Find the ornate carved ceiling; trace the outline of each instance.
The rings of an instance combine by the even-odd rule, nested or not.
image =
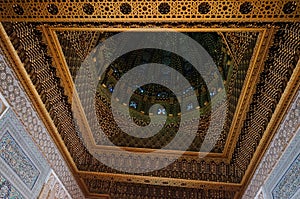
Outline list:
[[[100,2],[72,0],[58,0],[51,3],[42,1],[38,3],[29,1],[25,3],[0,1],[1,29],[2,46],[6,49],[7,56],[12,58],[15,71],[25,86],[39,95],[31,96],[33,102],[64,156],[76,178],[77,182],[88,197],[139,198],[240,198],[248,184],[264,152],[275,132],[292,98],[299,87],[300,25],[299,21],[300,9],[295,1],[282,0],[274,1],[187,1],[124,1],[120,2],[108,1]],[[82,141],[78,123],[85,123],[85,117],[75,121],[71,107],[71,103],[78,103],[73,99],[74,85],[73,79],[76,74],[76,70],[92,48],[113,32],[121,32],[138,28],[144,28],[145,32],[156,27],[174,29],[180,32],[217,35],[226,52],[232,61],[232,73],[228,81],[228,103],[224,105],[227,111],[227,119],[223,128],[224,132],[214,150],[204,158],[200,159],[196,147],[165,168],[148,173],[138,174],[131,174],[115,170],[103,164],[90,154]],[[117,162],[120,168],[129,168],[133,164],[145,167],[159,162],[176,154],[176,150],[169,150],[162,154],[154,156],[149,153],[149,147],[156,148],[161,145],[140,148],[145,145],[126,137],[115,136],[115,142],[129,151],[138,151],[142,154],[137,158],[128,157],[118,158],[121,154],[108,146],[99,146],[107,157]],[[98,104],[102,111],[98,113],[104,117],[102,127],[109,129],[109,133],[116,134],[117,130],[112,124],[112,118],[108,114],[107,101],[102,95]],[[204,127],[206,122],[202,120]],[[25,80],[29,77],[30,81]]]

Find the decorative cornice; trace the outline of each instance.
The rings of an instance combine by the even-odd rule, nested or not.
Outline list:
[[[105,181],[109,182],[112,181],[115,183],[121,182],[128,183],[144,184],[171,187],[197,188],[199,188],[207,190],[211,189],[216,190],[224,190],[236,192],[240,191],[242,184],[236,183],[231,183],[208,181],[197,180],[185,179],[180,179],[165,177],[145,176],[141,175],[119,174],[110,173],[94,172],[79,171],[78,174],[82,179],[96,179]]]
[[[70,0],[61,1],[57,0],[49,2],[40,2],[36,4],[34,0],[23,2],[0,2],[1,11],[0,15],[2,21],[29,21],[33,22],[37,21],[50,22],[102,22],[106,21],[113,22],[136,22],[163,21],[174,22],[181,21],[216,22],[290,22],[299,19],[300,11],[300,7],[296,1],[284,0],[263,1],[255,0],[250,1],[244,0],[240,1],[232,0],[215,0],[191,1],[180,0],[176,1],[168,0],[161,0],[149,1],[145,0],[139,1],[114,1],[106,0],[99,2],[84,0],[79,2]]]
[[[265,28],[259,27],[253,27],[227,28],[223,27],[215,28],[180,27],[176,28],[177,31],[186,32],[226,32],[224,33],[233,32],[258,32],[260,35],[255,46],[249,68],[246,77],[245,83],[241,91],[241,96],[238,101],[239,103],[229,132],[227,137],[231,138],[226,140],[226,144],[223,153],[210,153],[205,157],[213,159],[218,162],[227,159],[226,162],[230,162],[230,158],[232,154],[240,131],[242,127],[243,118],[246,118],[247,107],[255,90],[255,86],[259,78],[259,75],[263,68],[263,62],[267,54],[268,48],[272,39],[275,29],[273,26]],[[64,56],[64,53],[57,37],[56,32],[67,31],[97,31],[102,32],[133,31],[145,31],[145,29],[127,27],[119,28],[98,28],[94,27],[88,28],[84,27],[80,28],[72,27],[62,27],[40,26],[39,28],[41,29],[47,41],[50,53],[53,58],[57,71],[57,76],[60,77],[65,93],[68,97],[69,102],[73,101],[76,106],[76,110],[83,110],[76,94],[74,96],[74,84]],[[83,125],[90,136],[92,136],[91,130],[89,128],[83,112],[81,111],[77,117]],[[153,150],[153,149],[123,147],[123,149],[130,151],[149,152]],[[199,152],[191,152],[189,151],[184,154],[189,159],[198,158]],[[113,147],[105,146],[96,146],[104,151],[109,151],[109,153],[113,153]],[[165,150],[164,155],[165,157],[178,153],[176,150]],[[147,28],[147,31],[157,31],[157,28]]]
[[[259,76],[262,71],[264,67],[264,62],[268,52],[268,47],[270,47],[272,42],[273,36],[274,38],[275,27],[269,27],[262,32],[259,38],[255,48],[254,54],[251,61],[247,74],[245,78],[245,83],[243,84],[242,91],[241,95],[238,101],[237,107],[234,115],[233,120],[230,131],[229,138],[226,143],[225,151],[225,155],[228,159],[228,163],[231,159],[236,144],[238,140],[239,132],[242,132],[243,123],[246,117],[246,114],[249,110],[249,105],[252,99],[253,94],[256,92],[256,85],[259,80]]]
[[[233,157],[233,163],[229,165],[220,164],[220,167],[216,167],[216,162],[198,162],[188,161],[184,158],[177,164],[171,165],[174,167],[169,169],[169,168],[153,173],[154,176],[159,177],[163,177],[161,176],[172,178],[175,176],[179,179],[194,178],[192,175],[194,171],[197,180],[202,179],[208,179],[211,177],[213,182],[220,181],[229,181],[236,184],[240,184],[242,177],[245,179],[250,178],[252,174],[252,170],[258,162],[265,148],[268,144],[271,135],[272,137],[278,125],[287,108],[294,93],[299,87],[298,79],[295,75],[299,74],[299,67],[298,65],[294,71],[295,65],[289,63],[280,68],[283,65],[278,65],[269,73],[261,75],[259,82],[262,79],[270,80],[275,84],[270,86],[266,81],[266,91],[261,91],[264,89],[257,87],[257,91],[254,95],[258,93],[272,102],[271,103],[260,101],[258,108],[253,111],[253,107],[251,103],[249,112],[254,112],[256,117],[247,112],[246,119],[250,118],[253,123],[259,127],[263,125],[260,120],[262,116],[266,118],[267,124],[269,123],[268,127],[260,128],[256,131],[252,131],[245,127],[241,132],[241,140],[238,140],[236,153],[240,153],[241,159]],[[35,71],[30,67],[31,65],[27,62],[26,64],[26,55],[24,57],[23,48],[17,45],[19,38],[15,37],[14,30],[18,33],[23,42],[26,41],[24,50],[34,57],[34,53],[32,54],[27,50],[28,46],[32,38],[28,38],[23,32],[25,31],[34,32],[35,25],[23,23],[11,24],[8,23],[8,27],[9,25],[15,26],[11,30],[8,28],[6,29],[11,32],[12,39],[15,43],[16,49],[22,52],[7,54],[14,57],[22,57],[25,61],[23,68],[20,59],[18,62],[19,66],[15,70],[16,73],[21,74],[20,77],[23,84],[26,85],[30,82],[29,91],[26,91],[35,97],[37,99],[32,99],[44,122],[47,123],[50,132],[55,139],[56,143],[60,146],[61,151],[65,156],[69,163],[71,171],[75,173],[77,181],[81,186],[82,190],[97,192],[102,192],[99,187],[98,191],[92,187],[108,184],[111,180],[92,179],[89,175],[86,179],[82,174],[82,178],[80,178],[74,162],[76,162],[78,168],[83,170],[104,172],[112,173],[117,172],[105,167],[94,159],[86,152],[82,146],[77,146],[78,143],[72,141],[76,139],[76,129],[72,129],[66,132],[62,127],[59,132],[54,126],[54,122],[58,127],[63,122],[66,127],[70,124],[73,125],[73,123],[68,123],[70,118],[70,114],[62,119],[59,117],[63,114],[67,114],[68,108],[64,101],[60,104],[64,109],[56,109],[51,107],[52,104],[47,102],[52,100],[51,97],[57,91],[61,96],[64,90],[56,88],[60,86],[60,81],[54,82],[50,90],[52,93],[45,97],[48,91],[49,90],[44,90],[40,97],[37,93],[33,85],[30,81],[35,82],[36,87],[46,84],[47,78],[44,78],[45,74],[49,74],[53,75],[53,72],[43,64],[39,65],[38,69],[46,69],[42,71],[43,76],[38,73],[41,71]],[[294,37],[298,38],[298,36],[293,35],[297,30],[298,25],[291,24],[285,27],[280,27],[280,30],[285,30],[288,37],[283,37],[290,42],[285,43],[273,42],[280,46],[279,50],[293,52],[294,47],[298,45],[296,41],[293,40]],[[263,135],[263,138],[259,137],[257,141],[261,141],[259,145],[256,143],[249,145],[247,141],[243,140],[245,137],[250,136],[250,141],[254,141],[251,138],[253,132],[259,134]],[[155,186],[156,182],[150,178],[151,174],[145,174],[144,179],[149,178],[151,184],[149,187]],[[280,61],[287,61],[280,59],[284,59],[288,56],[293,58],[294,54],[283,54],[284,58],[279,57]],[[159,186],[164,190],[171,191],[175,187],[168,188],[168,186]],[[43,103],[50,109],[52,119],[51,119]],[[287,83],[293,72],[294,73],[286,90],[286,83]],[[35,77],[40,77],[43,81],[36,83],[37,79],[36,81]],[[275,40],[280,40],[282,36],[275,35]],[[109,158],[114,158],[114,160],[118,161],[117,156],[109,156]],[[234,192],[227,192],[228,196],[226,197],[231,197]],[[284,71],[288,66],[291,71],[291,73]],[[273,105],[282,108],[277,108],[275,111],[272,109]],[[270,50],[269,57],[273,55],[272,47]],[[241,184],[243,186],[247,184],[247,183],[244,179]],[[128,186],[133,184],[136,188],[138,185],[131,183],[127,183]],[[157,160],[148,159],[153,163],[160,160]],[[228,178],[222,178],[225,172]],[[10,49],[13,53],[14,51],[12,45]],[[258,24],[258,26],[263,26],[267,24]],[[144,189],[148,189],[148,185],[145,185]],[[58,89],[54,92],[53,92],[52,88]],[[272,118],[270,123],[271,114],[274,113]],[[74,155],[72,160],[70,152]],[[110,191],[110,189],[102,189],[105,191]],[[65,124],[65,118],[69,120]],[[267,108],[267,113],[259,111],[265,111]],[[242,142],[245,146],[240,146]],[[218,26],[227,26],[222,24]],[[43,50],[39,49],[41,52],[45,52]],[[31,80],[29,78],[29,73],[31,76]],[[22,78],[26,78],[26,80],[22,80]],[[43,102],[39,99],[43,98]],[[80,148],[81,152],[77,152]],[[125,194],[124,198],[128,198]],[[214,193],[215,190],[210,190]],[[276,34],[280,32],[277,30]],[[23,69],[26,67],[27,71]],[[265,66],[264,71],[267,70]],[[244,153],[245,150],[248,153]],[[123,166],[125,164],[119,164]],[[218,171],[218,177],[216,174]],[[47,73],[44,71],[48,70]],[[286,93],[282,95],[283,92]],[[69,135],[68,133],[73,133]],[[67,151],[67,146],[69,151]],[[119,194],[115,192],[114,194]]]
[[[1,24],[0,26],[1,52],[0,50],[1,58],[1,65],[0,72],[5,74],[5,78],[0,80],[2,82],[1,87],[1,91],[6,99],[11,105],[12,109],[16,114],[19,120],[22,121],[25,127],[30,134],[31,137],[39,148],[42,153],[56,173],[61,177],[61,180],[73,198],[83,198],[84,196],[77,184],[75,179],[64,159],[57,148],[43,123],[43,119],[39,118],[44,114],[37,114],[36,110],[41,110],[42,102],[39,106],[33,107],[27,95],[27,93],[32,101],[33,102],[40,99],[25,70],[10,42]],[[15,71],[18,71],[18,80],[11,67],[15,68]],[[30,115],[32,122],[27,121]],[[26,88],[22,88],[20,85],[24,86]]]
[[[289,81],[285,87],[284,91],[280,97],[277,97],[278,102],[270,120],[266,125],[266,129],[262,137],[259,141],[258,146],[256,150],[253,155],[253,157],[243,177],[242,184],[243,182],[245,190],[250,180],[266,150],[270,143],[272,138],[276,132],[279,127],[280,123],[285,115],[288,108],[293,98],[299,90],[300,84],[299,76],[300,72],[300,60],[298,60],[295,65],[291,75],[290,76]],[[249,131],[249,136],[247,143],[248,146],[251,146],[251,142],[256,142],[258,136],[252,133],[255,131]],[[286,35],[290,37],[285,37],[287,40],[294,41],[292,38],[294,33],[300,30],[294,29],[290,29],[288,30],[284,30]],[[297,52],[294,47],[299,46],[299,41],[297,40],[294,46],[290,49],[293,53]],[[276,82],[277,78],[272,79],[274,85],[273,89],[279,87]],[[266,78],[266,84],[270,81],[270,77],[268,78],[261,76],[261,80],[265,81]],[[239,153],[243,153],[244,157],[250,152],[244,150]],[[291,61],[284,66],[287,67],[291,66]],[[286,71],[279,74],[283,76],[287,74]],[[272,89],[267,90],[266,88],[267,93],[275,92],[271,90]],[[271,95],[264,94],[263,97],[269,97]],[[265,107],[262,107],[261,110],[264,111]],[[241,197],[242,192],[241,190],[239,197]],[[269,62],[267,67],[271,67]],[[258,105],[250,104],[254,107]],[[262,178],[261,174],[257,178]],[[286,44],[282,44],[283,48]],[[272,100],[276,100],[275,96]],[[283,54],[282,50],[279,53]],[[264,125],[260,123],[261,127]],[[259,187],[258,183],[255,184]],[[265,71],[262,75],[264,75]],[[286,47],[290,48],[289,46]]]
[[[280,127],[277,132],[267,150],[252,178],[243,196],[243,199],[249,199],[254,198],[259,189],[264,183],[268,177],[274,167],[280,159],[282,157],[283,153],[289,144],[291,140],[297,131],[300,127],[299,113],[300,107],[300,94],[299,90],[296,96],[283,121],[281,122]]]

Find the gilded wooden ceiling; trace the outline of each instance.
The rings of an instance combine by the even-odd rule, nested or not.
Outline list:
[[[262,157],[295,93],[299,89],[300,23],[300,7],[296,1],[283,0],[269,1],[227,1],[223,0],[211,1],[119,1],[52,0],[54,1],[25,1],[0,1],[1,31],[2,46],[15,65],[14,70],[29,93],[34,92],[38,95],[30,95],[32,101],[46,125],[82,189],[88,198],[158,198],[241,198],[257,165]],[[201,139],[194,143],[192,148],[177,160],[165,168],[148,173],[136,174],[121,172],[104,165],[89,153],[82,140],[78,123],[87,124],[85,115],[75,120],[71,107],[72,103],[78,103],[78,99],[73,99],[75,70],[95,46],[113,33],[142,28],[145,32],[157,27],[174,29],[178,31],[198,35],[209,34],[217,36],[232,64],[232,73],[226,81],[228,91],[226,109],[226,119],[221,136],[213,151],[204,158],[199,158],[197,145],[201,144]],[[100,96],[97,104],[101,109],[98,116],[102,119],[101,127],[106,128],[114,141],[128,151],[140,151],[138,158],[124,157],[112,147],[104,145],[98,146],[107,158],[117,162],[120,167],[129,168],[132,164],[144,167],[155,164],[176,154],[177,150],[167,150],[159,155],[150,155],[151,148],[159,148],[162,136],[146,145],[142,141],[120,136],[109,114],[107,99],[108,87],[104,87],[107,97]],[[205,132],[205,128],[199,126],[199,132]],[[204,118],[201,123],[204,127],[207,122]]]
[[[107,71],[103,78],[98,81],[100,85],[97,94],[98,97],[96,107],[101,127],[116,146],[140,148],[160,148],[172,139],[178,130],[180,119],[180,108],[175,96],[161,87],[149,85],[135,93],[131,101],[135,103],[136,107],[130,107],[131,112],[138,123],[145,124],[150,121],[145,115],[149,114],[148,110],[150,105],[156,103],[161,103],[166,107],[166,111],[169,115],[164,129],[157,135],[149,139],[139,139],[122,132],[114,121],[113,116],[110,110],[111,106],[110,101],[112,89],[121,76],[130,69],[141,64],[145,61],[141,58],[146,55],[151,54],[152,58],[146,61],[153,63],[162,61],[169,59],[173,61],[169,64],[178,71],[182,71],[187,79],[190,81],[194,89],[185,88],[181,97],[185,99],[186,103],[184,108],[189,109],[190,114],[199,114],[203,115],[200,121],[197,137],[187,151],[199,151],[207,130],[210,119],[209,106],[209,97],[214,98],[218,91],[217,87],[213,94],[209,94],[200,75],[189,65],[187,71],[184,60],[175,57],[161,51],[149,50],[136,51],[131,54],[119,58]],[[255,54],[254,49],[258,40],[259,30],[252,32],[195,32],[185,33],[199,41],[201,45],[206,47],[219,67],[220,73],[223,73],[223,79],[228,95],[229,102],[228,106],[233,108],[228,111],[226,125],[223,132],[222,138],[211,152],[222,153],[225,147],[226,138],[229,133],[231,123],[237,103],[241,90],[233,89],[236,87],[242,87],[253,54]],[[99,31],[55,31],[58,36],[57,46],[62,46],[62,52],[66,60],[67,70],[69,70],[73,81],[75,81],[78,71],[84,59],[88,53],[88,48],[93,49],[99,43],[114,33],[106,32],[101,34]],[[189,96],[191,91],[198,93],[199,109],[194,105],[189,103]],[[162,71],[158,71],[157,75],[164,75]],[[123,109],[129,108],[125,102],[120,102],[126,104]],[[123,115],[124,125],[126,125],[126,119]],[[108,145],[104,143],[98,142],[98,145]],[[204,29],[199,29],[199,31],[209,31]],[[190,128],[190,123],[185,128]],[[186,140],[182,139],[183,145]],[[80,40],[85,37],[85,41]],[[144,74],[149,74],[146,70]],[[238,51],[233,48],[238,48]]]

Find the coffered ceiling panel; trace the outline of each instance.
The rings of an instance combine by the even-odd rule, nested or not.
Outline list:
[[[79,1],[64,0],[38,3],[29,1],[8,3],[0,0],[1,30],[1,39],[7,55],[15,60],[19,59],[22,64],[16,64],[14,69],[21,79],[24,75],[30,78],[30,82],[23,80],[23,85],[33,85],[29,88],[38,94],[38,100],[31,96],[35,107],[43,114],[42,119],[47,123],[53,138],[63,154],[86,197],[95,198],[172,198],[237,198],[241,197],[294,95],[299,89],[300,24],[299,19],[300,11],[296,1],[183,1],[102,1]],[[221,75],[224,86],[208,90],[208,84],[189,62],[176,54],[157,49],[139,49],[123,55],[114,60],[97,80],[97,91],[93,96],[92,107],[96,114],[95,123],[89,123],[89,113],[83,111],[82,105],[84,100],[76,91],[76,79],[80,77],[80,67],[97,47],[113,36],[127,31],[149,33],[169,29],[181,33],[193,39],[205,49],[211,57]],[[156,63],[165,64],[178,71],[190,82],[192,88],[180,88],[181,95],[177,96],[168,88],[155,84],[137,86],[128,104],[121,98],[112,98],[114,88],[123,75],[135,67],[146,63]],[[149,138],[136,138],[119,129],[110,106],[114,99],[123,105],[118,111],[122,124],[126,126],[128,118],[123,113],[129,110],[131,118],[140,126],[149,125],[150,116],[167,117],[163,127],[156,135]],[[176,147],[165,149],[156,154],[150,153],[168,144],[176,134],[180,124],[183,111],[201,116],[199,120],[191,120],[183,125],[185,134],[178,145],[186,145],[188,139],[190,128],[196,126],[196,137],[185,152]],[[198,156],[205,152],[201,150],[212,117],[217,117],[225,113],[225,122],[221,126],[220,135],[212,150],[204,157]],[[84,141],[87,136],[91,139],[98,152],[109,161],[113,161],[117,168],[111,168],[97,159]],[[132,168],[149,168],[166,160],[171,161],[166,167],[145,173],[135,172]],[[221,92],[226,90],[226,100],[222,103],[217,104],[217,110],[226,110],[212,113],[212,103],[218,100]],[[113,145],[109,144],[94,128],[98,124]],[[162,69],[153,75],[163,78],[170,73]],[[199,105],[190,103],[190,93],[196,94]],[[153,110],[148,108],[157,102],[163,106]],[[103,56],[103,60],[113,54],[108,49]],[[129,155],[117,149],[121,149],[136,155]],[[173,162],[172,158],[181,153],[180,157]],[[176,77],[170,76],[168,81],[173,82]],[[73,106],[79,107],[78,112],[74,111]],[[123,44],[116,43],[119,49]],[[143,74],[149,74],[148,68]],[[183,107],[178,106],[183,101]],[[89,93],[88,89],[82,93]]]

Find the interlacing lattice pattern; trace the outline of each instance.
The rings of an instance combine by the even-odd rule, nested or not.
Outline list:
[[[222,134],[213,152],[223,152],[226,139],[238,101],[253,52],[254,47],[256,43],[258,34],[257,32],[220,32],[219,35],[224,35],[223,44],[219,41],[215,43],[216,33],[204,33],[200,34],[187,33],[190,35],[207,49],[219,67],[220,72],[229,83],[224,83],[229,84],[227,93],[229,97],[229,116],[224,127],[225,130]],[[82,61],[81,56],[93,46],[104,40],[117,32],[102,32],[98,31],[94,32],[82,31],[56,31],[71,75],[74,81]],[[112,116],[109,110],[104,107],[98,108],[102,102],[98,102],[96,107],[98,111],[98,118],[104,131],[109,131],[108,135],[114,140],[113,142],[120,146],[132,146],[148,148],[150,143],[156,143],[157,146],[152,145],[152,147],[157,148],[165,143],[165,139],[169,140],[164,132],[164,136],[153,142],[146,144],[141,144],[141,142],[137,142],[133,139],[129,140],[122,137],[114,122],[107,122],[112,120]],[[126,61],[122,59],[114,64],[114,69],[111,68],[101,82],[106,85],[113,84],[120,78],[120,73],[125,73],[131,67],[141,64],[141,52],[137,51],[132,56],[126,57]],[[199,93],[200,106],[202,107],[205,102],[208,98],[209,93],[205,88],[203,92],[203,83],[199,78],[199,74],[187,74],[197,92]],[[177,114],[181,110],[169,105],[170,98],[159,100],[166,103],[167,112],[176,115],[173,119],[177,124]],[[192,146],[190,150],[197,151],[203,141],[208,125],[204,125],[204,119],[201,120],[200,128],[203,129],[200,142],[198,139],[196,146]],[[182,60],[172,57],[172,66],[178,71],[183,71],[182,64]],[[233,52],[231,56],[235,57],[235,64],[229,63],[224,64],[224,62],[232,62],[228,55],[228,51]],[[161,56],[151,55],[155,62],[161,62]],[[142,95],[135,95],[136,99],[141,102],[145,95],[146,90]],[[148,96],[152,95],[156,97],[158,89],[154,89]],[[227,51],[224,53],[225,43],[230,44]],[[232,77],[228,75],[228,70],[232,69]],[[111,137],[112,134],[118,134],[118,138]],[[82,44],[86,48],[78,47],[78,43]],[[84,38],[79,43],[78,38]],[[76,46],[74,41],[78,41]],[[102,88],[100,93],[103,94]],[[86,93],[90,92],[86,89]],[[220,40],[221,37],[216,37]],[[110,94],[107,95],[110,99]],[[145,111],[144,109],[138,111]]]
[[[129,182],[110,182],[102,180],[92,179],[84,179],[86,184],[90,187],[90,192],[96,192],[99,188],[105,192],[111,193],[111,197],[118,199],[150,199],[154,198],[161,199],[187,199],[212,198],[233,199],[235,194],[233,191],[217,190],[211,190],[207,191],[203,189],[193,188],[182,188],[167,186],[163,187],[159,187],[154,185],[147,185],[137,184]]]
[[[232,161],[240,168],[244,171],[251,160],[251,157],[259,143],[265,129],[279,101],[288,81],[290,78],[300,56],[300,24],[288,24],[283,26],[276,33],[273,46],[269,50],[269,56],[265,63],[264,71],[260,74],[260,79],[257,85],[257,91],[254,95],[250,105],[250,109],[247,114],[246,119],[235,150]]]
[[[47,159],[50,163],[53,169],[58,174],[65,185],[67,189],[74,198],[82,198],[83,195],[75,181],[66,164],[63,160],[63,157],[59,153],[49,134],[46,131],[46,127],[42,123],[40,117],[38,116],[28,98],[20,86],[20,82],[18,82],[9,65],[8,66],[9,62],[3,57],[4,53],[0,50],[0,63],[1,85],[2,93],[6,99],[10,102],[13,108],[20,120],[28,130],[31,134],[32,138],[43,151]],[[39,52],[34,44],[38,43],[30,34],[32,30],[26,28],[21,30],[23,30],[25,35],[30,36],[31,40],[22,40],[25,48],[31,50],[30,52]],[[40,71],[40,74],[44,74],[42,68],[38,65],[47,63],[40,60],[46,57],[42,57],[44,55],[28,57],[26,62],[32,64],[32,68],[31,69],[35,70]],[[15,49],[21,49],[23,46],[19,46],[20,47]],[[11,40],[15,44],[16,40]],[[51,76],[47,76],[50,80],[51,80]],[[16,38],[16,35],[13,37]],[[24,61],[23,56],[22,60]]]
[[[272,169],[277,165],[278,167],[280,160],[279,160],[287,150],[290,147],[291,141],[295,136],[296,133],[299,128],[300,119],[299,115],[300,105],[300,92],[298,91],[292,104],[292,105],[288,111],[288,113],[281,124],[277,134],[276,134],[266,152],[266,154],[257,169],[242,199],[251,199],[255,197],[256,193],[258,193],[260,188],[266,183],[267,179],[270,180],[269,176],[271,172],[275,172]],[[297,189],[297,187],[291,186],[287,183],[284,184],[293,190],[293,188]],[[287,194],[290,192],[285,193],[286,189],[282,189],[280,194]],[[297,181],[290,181],[290,183],[297,183]],[[297,169],[294,174],[294,176],[297,176]],[[283,173],[278,173],[279,176]]]
[[[150,148],[162,148],[164,145],[172,140],[178,130],[179,126],[179,121],[174,121],[168,122],[160,132],[156,135],[148,139],[141,139],[132,137],[121,131],[121,130],[115,122],[110,108],[110,105],[107,100],[100,96],[98,96],[96,100],[96,109],[99,123],[103,131],[110,139],[114,144],[118,146],[122,146]],[[188,150],[193,151],[199,152],[201,144],[203,141],[207,130],[209,125],[210,117],[209,115],[203,115],[199,121],[194,120],[181,124],[183,129],[188,133],[190,129],[190,126],[197,126],[198,121],[199,123],[198,128],[194,130],[198,132],[195,139],[191,145]],[[135,122],[141,126],[145,126],[146,124],[145,119],[140,114],[136,114],[136,116],[132,118]],[[124,113],[122,111],[118,111],[118,119],[121,124],[126,125],[129,119],[125,117]],[[221,153],[224,146],[224,142],[218,142],[213,150],[215,152]],[[186,137],[182,137],[180,145],[186,143]],[[212,129],[216,129],[220,128],[217,125],[211,126]],[[217,115],[216,117],[222,113],[216,111],[215,115]],[[99,138],[96,137],[96,143]],[[226,104],[222,105],[226,107]],[[176,151],[176,148],[172,149]]]
[[[299,18],[300,10],[299,4],[294,0],[266,0],[262,1],[256,0],[252,1],[246,0],[239,1],[233,0],[213,0],[191,1],[179,0],[175,1],[169,0],[143,1],[111,1],[107,0],[103,1],[77,0],[64,0],[40,1],[37,3],[34,1],[17,1],[9,2],[2,0],[0,3],[0,14],[3,19],[9,21],[9,19],[34,21],[38,19],[40,21],[54,21],[58,19],[64,21],[97,21],[101,20],[116,21],[132,21],[177,20],[185,21],[196,20],[201,21],[205,20],[216,21],[286,21],[296,17]]]
[[[253,153],[256,150],[266,126],[282,94],[299,58],[299,24],[293,23],[288,24],[273,24],[279,28],[274,37],[273,47],[270,48],[270,52],[257,87],[241,133],[233,154],[231,163],[221,162],[223,161],[216,162],[207,160],[200,162],[196,161],[192,158],[183,158],[168,167],[164,169],[143,175],[148,176],[169,177],[183,179],[191,179],[240,183],[252,158]],[[78,130],[75,125],[72,119],[72,115],[70,106],[67,102],[67,98],[64,94],[64,89],[60,87],[60,79],[56,76],[55,67],[51,66],[51,59],[47,54],[46,46],[41,42],[42,38],[34,24],[18,23],[6,23],[4,26],[26,70],[40,95],[76,165],[80,170],[91,171],[99,171],[111,173],[117,172],[101,164],[87,152],[76,132]],[[91,192],[111,192],[117,198],[135,198],[142,197],[142,195],[151,189],[154,195],[153,185],[146,185],[142,186],[130,185],[133,188],[127,193],[119,193],[119,189],[103,188],[104,184],[109,184],[110,180],[102,181],[88,178],[84,181],[88,185]],[[216,191],[211,187],[204,187],[207,198],[232,198],[234,192],[230,191]],[[172,189],[167,186],[159,186],[156,192],[161,192],[167,198]],[[200,189],[192,194],[192,192],[188,193],[190,198],[196,198],[203,193]],[[107,153],[107,158],[118,160],[118,154]],[[181,198],[185,196],[183,189],[176,189]],[[153,164],[160,159],[154,159],[148,158],[147,162]],[[128,157],[128,161],[132,164],[140,164],[134,160]],[[168,11],[168,6],[161,6],[165,13]],[[92,12],[91,6],[86,6],[87,11]],[[163,198],[158,194],[151,198]],[[155,184],[155,180],[149,180],[148,183]],[[128,8],[124,8],[124,12],[129,12]],[[171,195],[173,199],[178,195]],[[258,26],[265,24],[256,24]],[[266,87],[259,85],[267,85]]]

